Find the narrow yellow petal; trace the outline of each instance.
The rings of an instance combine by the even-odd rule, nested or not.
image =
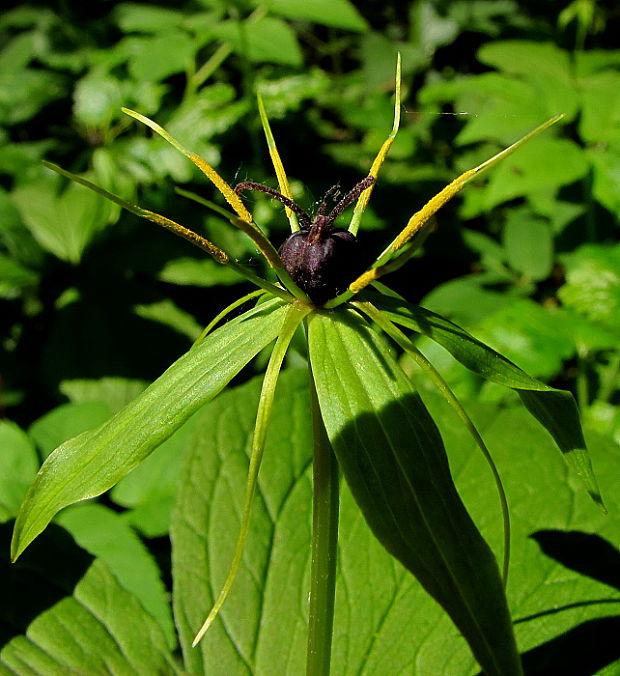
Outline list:
[[[266,139],[270,156],[277,178],[280,192],[285,196],[292,200],[293,198],[288,179],[273,135],[260,92],[257,92],[257,100],[260,119]],[[293,232],[299,230],[299,225],[297,216],[292,210],[285,206],[285,211]]]
[[[166,217],[131,203],[107,191],[86,179],[49,162],[43,161],[43,165],[61,175],[90,189],[138,216],[162,226],[207,252],[218,262],[222,264],[229,263],[229,257],[225,252],[210,241],[185,227]]]
[[[193,153],[189,153],[188,157],[213,183],[240,218],[249,224],[253,224],[253,218],[247,209],[239,196],[225,180],[219,175],[215,169],[199,156]]]
[[[472,169],[465,172],[454,180],[433,197],[417,212],[410,218],[406,226],[392,243],[390,247],[393,252],[397,251],[403,247],[422,227],[438,210],[461,190],[466,184],[472,178],[476,175],[476,169]]]
[[[393,127],[388,137],[380,149],[372,164],[369,174],[376,179],[394,141],[400,125],[401,93],[401,57],[399,52],[397,58],[395,81],[395,97]],[[357,235],[361,219],[369,201],[375,182],[361,194],[357,201],[349,227],[349,230],[352,234]]]
[[[458,193],[470,181],[480,176],[503,159],[514,152],[523,145],[564,117],[563,113],[551,118],[509,146],[476,167],[465,172],[456,178],[436,195],[429,200],[422,208],[411,217],[405,227],[378,259],[377,264],[385,263],[385,258],[402,248],[424,225],[438,210]]]

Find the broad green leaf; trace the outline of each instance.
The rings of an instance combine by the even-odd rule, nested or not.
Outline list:
[[[503,162],[491,173],[485,192],[484,209],[489,210],[502,202],[543,190],[556,189],[574,182],[584,177],[589,169],[585,152],[577,144],[567,139],[539,138],[533,140]]]
[[[192,38],[186,32],[178,30],[170,30],[163,34],[159,34],[153,37],[133,38],[136,46],[129,61],[129,70],[133,78],[138,81],[145,80],[151,82],[159,82],[174,74],[184,72],[192,66],[196,47]]]
[[[49,456],[31,487],[16,521],[13,548],[13,559],[38,535],[61,508],[80,500],[96,496],[109,489],[174,432],[201,406],[219,393],[233,377],[263,348],[277,337],[288,307],[280,301],[273,300],[249,311],[213,332],[200,344],[179,359],[137,399],[100,427],[69,440]]]
[[[73,112],[77,121],[86,127],[105,128],[116,118],[120,117],[120,108],[125,103],[120,82],[110,75],[97,72],[92,72],[77,83],[73,93],[74,101]]]
[[[0,99],[0,124],[7,126],[18,124],[29,120],[40,112],[42,108],[54,100],[63,98],[66,94],[67,80],[56,73],[40,69],[30,68],[20,68],[13,70],[6,70],[0,73],[0,91],[2,95]]]
[[[544,431],[521,408],[483,407],[473,410],[496,462],[507,490],[511,511],[513,545],[508,593],[526,673],[552,674],[576,672],[594,675],[603,665],[614,664],[616,673],[620,667],[620,659],[615,646],[618,629],[617,610],[620,605],[620,586],[613,572],[617,569],[620,526],[617,520],[594,510],[580,483],[568,473]],[[487,473],[482,458],[472,455],[471,446],[450,420],[445,405],[438,397],[428,397],[435,418],[444,421],[443,429],[451,431],[445,437],[460,493],[483,531],[493,543],[499,541],[497,498],[481,485]],[[616,444],[590,436],[588,440],[611,514],[617,513],[619,505],[618,477],[620,473],[620,457]],[[431,669],[419,673],[459,673],[455,670]]]
[[[151,554],[132,528],[128,525],[121,515],[102,505],[96,504],[82,504],[72,506],[62,512],[57,519],[57,523],[66,528],[82,548],[105,563],[122,586],[138,598],[147,612],[157,620],[166,638],[166,645],[172,650],[176,644],[175,633],[167,591],[161,579],[161,572]]]
[[[444,283],[436,287],[425,296],[423,300],[424,305],[430,307],[436,312],[447,315],[466,325],[476,325],[485,317],[503,307],[507,301],[506,294],[492,289],[486,288],[484,284],[484,278],[480,275],[471,275],[464,277],[460,277]]]
[[[193,417],[163,443],[137,467],[120,481],[111,491],[110,496],[115,503],[128,509],[123,514],[124,519],[148,537],[164,536],[169,532],[171,511],[176,490],[183,451],[188,442],[188,438],[194,434],[195,417]]]
[[[187,442],[179,499],[172,528],[176,615],[187,653],[185,668],[191,673],[222,672],[229,676],[303,673],[308,602],[311,512],[311,448],[306,371],[298,370],[281,374],[263,466],[244,567],[218,622],[212,626],[202,643],[193,652],[187,648],[227,571],[237,529],[260,384],[260,378],[226,392],[197,415],[197,428]],[[523,409],[468,404],[493,453],[507,487],[513,514],[513,563],[508,584],[518,640],[532,671],[551,654],[556,672],[568,673],[576,654],[604,660],[605,646],[616,646],[616,633],[598,636],[594,642],[571,634],[590,623],[609,616],[619,599],[617,590],[579,570],[570,569],[543,552],[531,534],[543,530],[598,534],[612,543],[620,543],[620,523],[593,510],[579,483],[564,480],[562,460],[551,452],[553,443]],[[455,632],[448,617],[399,563],[376,541],[344,483],[342,487],[338,574],[332,662],[332,676],[356,674],[392,674],[470,676],[480,673],[463,639]],[[435,419],[439,420],[459,492],[493,547],[500,547],[501,532],[497,501],[488,471],[465,430],[441,397],[424,394]],[[620,508],[616,486],[620,465],[617,447],[593,439],[591,445],[612,512]],[[613,571],[617,555],[610,548],[596,563]],[[550,459],[540,460],[546,450]],[[552,652],[559,639],[559,652]]]
[[[620,125],[620,73],[616,70],[607,70],[585,78],[581,85],[582,105],[582,111],[579,122],[579,134],[584,141],[592,145],[601,144],[610,149],[617,149],[620,142],[620,134],[618,130]]]
[[[26,433],[16,424],[8,420],[0,420],[0,521],[5,521],[16,514],[27,489],[38,469],[39,461],[34,445]]]
[[[482,339],[504,355],[519,364],[523,369],[537,377],[550,379],[561,373],[565,361],[575,356],[576,344],[570,319],[562,308],[552,307],[546,308],[527,298],[512,298],[502,307],[479,322],[476,330]]]
[[[24,288],[33,287],[38,280],[38,276],[36,272],[27,268],[11,258],[0,253],[0,298],[8,299],[12,299],[18,296]]]
[[[153,303],[135,305],[134,310],[136,315],[145,319],[161,323],[188,337],[193,341],[199,336],[203,328],[196,320],[192,314],[182,309],[170,299],[163,299]]]
[[[509,265],[528,280],[538,281],[547,278],[551,272],[553,263],[553,240],[550,226],[543,219],[538,218],[527,209],[514,209],[509,212],[503,231],[503,242]]]
[[[172,259],[166,263],[158,275],[159,279],[168,283],[180,285],[190,285],[202,287],[208,287],[220,285],[232,285],[245,281],[235,270],[219,264],[212,259],[204,258],[200,259],[185,257]]]
[[[35,676],[43,674],[86,674],[93,676],[144,674],[158,674],[172,676],[179,672],[160,626],[135,596],[123,588],[102,561],[94,560],[77,547],[63,531],[54,527],[44,538],[45,549],[36,547],[16,566],[2,560],[1,582],[3,603],[12,602],[12,615],[4,617],[3,647],[0,653],[0,673],[4,676]],[[9,534],[6,529],[2,533],[5,545]]]
[[[492,72],[480,75],[461,78],[455,81],[442,81],[429,83],[420,91],[419,98],[420,102],[425,105],[447,101],[453,101],[456,110],[476,114],[467,116],[467,124],[454,140],[457,145],[464,145],[478,141],[493,140],[503,144],[510,142],[522,135],[524,131],[535,126],[555,112],[548,109],[529,83],[498,73]]]
[[[237,93],[233,87],[224,83],[219,83],[203,87],[191,100],[177,108],[170,118],[167,124],[167,130],[174,136],[183,139],[184,144],[192,148],[193,152],[202,153],[204,148],[208,148],[205,142],[218,134],[222,134],[236,125],[243,116],[247,114],[249,109],[253,110],[246,100],[239,100]]]
[[[364,31],[367,27],[367,23],[359,13],[354,4],[348,0],[314,0],[310,2],[299,2],[295,0],[269,0],[263,3],[256,0],[252,0],[252,4],[259,6],[267,6],[272,13],[296,20],[305,20],[324,25],[356,31]]]
[[[30,61],[36,53],[36,33],[32,32],[27,32],[16,36],[6,42],[0,55],[0,73],[19,70],[27,66]]]
[[[73,263],[79,262],[85,249],[99,231],[107,225],[111,209],[102,197],[76,184],[69,184],[61,194],[57,194],[55,187],[49,182],[38,181],[22,185],[13,192],[13,198],[27,227],[40,245],[48,251],[63,260]]]
[[[578,91],[574,85],[572,78],[570,53],[560,49],[555,44],[516,40],[514,41],[496,41],[487,43],[478,50],[477,57],[481,62],[495,67],[499,70],[521,77],[533,85],[549,109],[564,113],[571,118],[578,108]]]
[[[164,33],[169,32],[171,28],[181,28],[187,16],[182,12],[154,5],[145,5],[129,2],[125,2],[116,6],[114,10],[114,16],[119,27],[124,33]]]
[[[528,375],[509,360],[474,337],[458,325],[439,315],[424,308],[407,303],[404,299],[391,296],[368,293],[368,297],[391,321],[427,336],[444,347],[461,363],[484,378],[512,388],[527,388],[539,390],[548,389],[546,385]]]
[[[590,49],[586,50],[576,50],[573,55],[576,76],[587,81],[588,78],[599,71],[620,66],[620,50],[604,49]]]
[[[592,189],[594,198],[601,204],[617,216],[620,216],[620,148],[614,148],[602,146],[595,146],[587,149],[587,156],[592,166],[593,178],[593,184]]]
[[[142,380],[111,377],[96,379],[78,379],[61,381],[59,389],[72,403],[101,402],[107,405],[111,413],[116,413],[137,396],[147,387],[148,383]]]
[[[330,78],[324,71],[317,68],[309,68],[305,72],[267,80],[262,80],[258,86],[266,109],[271,120],[283,118],[288,111],[298,111],[305,100],[316,100],[330,89]]]
[[[558,295],[564,303],[592,321],[620,333],[620,245],[584,245],[565,258],[566,270],[566,283],[560,288]]]
[[[291,66],[301,66],[303,58],[296,34],[287,23],[279,19],[268,16],[254,21],[246,22],[241,30],[238,21],[224,21],[214,26],[212,31],[215,36],[230,43],[236,51],[254,63],[273,63]]]
[[[449,469],[442,441],[435,424],[409,381],[370,326],[351,310],[312,315],[309,321],[309,353],[323,420],[345,478],[373,533],[392,555],[405,565],[450,616],[466,639],[486,674],[522,674],[505,596],[494,556],[469,516],[456,491]]]
[[[578,409],[571,393],[553,388],[531,377],[505,357],[472,336],[462,328],[442,317],[422,308],[408,304],[404,300],[385,295],[379,297],[372,295],[373,301],[392,321],[427,336],[442,345],[461,363],[484,378],[508,387],[515,389],[530,412],[552,435],[564,457],[583,481],[588,492],[596,503],[602,506],[602,501],[581,429]]]

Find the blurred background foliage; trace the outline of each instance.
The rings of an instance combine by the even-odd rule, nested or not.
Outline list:
[[[396,51],[402,52],[404,93],[401,128],[359,232],[370,260],[403,226],[411,214],[458,173],[479,163],[554,114],[565,113],[564,120],[474,183],[437,215],[437,227],[420,256],[386,281],[408,299],[454,319],[534,375],[576,393],[590,440],[616,458],[620,432],[620,243],[620,48],[620,8],[611,1],[416,0],[391,2],[336,0],[186,0],[175,3],[89,2],[5,3],[0,25],[0,521],[11,520],[39,464],[61,441],[103,421],[137,394],[190,346],[205,324],[228,303],[249,290],[246,283],[187,244],[41,167],[43,157],[85,176],[105,188],[205,234],[238,259],[264,273],[262,262],[249,242],[216,215],[186,198],[193,193],[218,202],[219,195],[183,156],[119,111],[122,105],[147,114],[214,165],[230,183],[247,179],[276,185],[257,115],[255,89],[260,88],[297,201],[308,210],[337,181],[345,190],[364,177],[391,124]],[[130,636],[156,617],[165,637],[153,645],[177,645],[169,605],[171,511],[178,485],[192,512],[208,508],[179,458],[207,438],[218,419],[219,400],[202,422],[193,420],[99,502],[70,508],[58,519],[83,549],[105,560],[121,583],[139,597],[151,620],[120,601]],[[508,468],[546,443],[519,418],[508,425],[513,395],[470,374],[438,346],[418,343],[473,410],[488,410],[484,428]],[[520,546],[542,522],[618,536],[612,521],[554,522],[560,490],[554,472],[545,491],[529,487],[530,465],[514,476]],[[239,420],[251,431],[254,381],[226,395],[217,429],[230,436],[244,460]],[[266,462],[284,464],[292,443],[287,418],[295,404],[295,433],[307,449],[306,396],[301,379],[272,434],[285,433],[277,454],[266,454]],[[257,221],[279,246],[289,228],[280,204],[257,192],[245,195]],[[520,590],[551,577],[544,560],[527,555],[516,567]],[[31,582],[15,591],[9,568],[0,577],[15,601],[3,610],[2,621],[19,625]],[[44,545],[37,558],[45,579],[61,587],[71,554],[50,557]],[[483,530],[498,508],[478,485],[480,470],[470,482],[474,513]],[[579,577],[565,599],[549,598],[551,608],[595,593]],[[438,620],[436,655],[464,655],[444,648],[453,631]],[[112,578],[93,587],[110,598],[122,595]],[[94,635],[76,639],[80,649],[101,650]],[[64,623],[82,628],[81,601]],[[537,628],[520,639],[527,648],[541,641]],[[300,535],[300,513],[295,513],[287,542]],[[532,607],[519,606],[523,616],[540,611],[540,595]],[[35,605],[50,592],[48,582],[35,594]],[[461,673],[462,666],[443,671],[433,662],[431,673]],[[208,541],[237,531],[233,522]],[[609,636],[617,659],[617,623]],[[407,606],[414,613],[425,607],[419,598]],[[551,634],[571,629],[558,620]],[[400,646],[401,624],[389,645]],[[559,501],[573,514],[573,498]],[[458,434],[446,421],[447,440]],[[600,452],[594,466],[606,467]],[[292,353],[292,367],[304,358]],[[242,478],[244,462],[233,466]]]
[[[361,239],[371,259],[421,205],[456,174],[482,161],[555,113],[566,113],[564,121],[510,157],[437,215],[437,229],[418,258],[387,281],[410,300],[453,318],[532,374],[576,393],[586,424],[603,435],[620,442],[619,388],[620,350],[620,49],[616,49],[620,12],[616,3],[581,0],[539,3],[508,0],[417,0],[413,2],[257,0],[189,0],[177,3],[18,3],[3,11],[0,21],[0,383],[1,437],[13,448],[31,448],[13,468],[14,484],[26,484],[38,462],[62,440],[107,418],[184,351],[214,314],[246,291],[246,283],[190,246],[40,166],[43,157],[87,177],[107,189],[206,234],[234,256],[262,272],[262,263],[250,243],[218,217],[178,193],[176,187],[218,201],[217,193],[181,154],[119,112],[124,105],[150,116],[216,167],[230,183],[248,179],[276,185],[257,115],[254,90],[260,88],[296,198],[307,209],[336,181],[346,189],[362,178],[390,128],[396,51],[402,52],[404,93],[401,129],[361,227]],[[117,505],[139,509],[155,493],[162,496],[161,509],[134,520],[148,536],[166,533],[174,473],[161,466],[141,482],[137,472],[111,494]],[[420,343],[460,396],[496,403],[509,395],[467,373],[438,347]],[[246,196],[259,224],[280,244],[288,227],[281,205],[256,192]],[[2,509],[10,516],[19,500],[8,496]]]

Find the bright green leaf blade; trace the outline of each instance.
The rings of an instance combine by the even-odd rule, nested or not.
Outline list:
[[[23,563],[2,572],[3,599],[9,599],[17,592],[24,596],[12,619],[16,621],[11,638],[0,651],[0,673],[7,676],[40,676],[44,674],[86,674],[94,676],[141,674],[156,674],[170,676],[180,673],[166,645],[165,637],[156,621],[146,612],[137,598],[122,587],[104,563],[87,556],[56,529],[45,536],[46,553],[36,547],[37,558],[29,552]],[[56,601],[45,609],[42,601]]]
[[[593,472],[592,466],[581,427],[578,408],[574,398],[570,392],[550,388],[544,391],[516,390],[527,410],[543,425],[551,435],[560,449],[568,463],[582,480],[593,500],[606,512],[597,482]]]
[[[220,612],[234,585],[245,549],[259,473],[265,447],[265,440],[269,424],[279,374],[290,343],[302,320],[310,311],[310,307],[290,305],[277,340],[272,349],[263,380],[252,441],[250,460],[244,498],[240,528],[237,541],[226,579],[214,604],[204,622],[196,634],[192,643],[193,648],[200,642]]]
[[[131,55],[128,63],[130,74],[137,81],[159,82],[173,74],[183,72],[193,61],[197,46],[188,35],[186,31],[175,30],[171,27],[165,34],[139,38],[134,37],[136,47]]]
[[[87,402],[62,404],[35,420],[28,430],[29,436],[35,441],[42,458],[46,458],[52,451],[64,441],[81,433],[99,426],[109,418],[112,412],[104,402],[98,401],[91,401]]]
[[[97,379],[80,379],[64,380],[60,383],[59,390],[73,403],[98,402],[105,404],[115,414],[147,388],[149,383],[142,380],[117,377],[104,377]]]
[[[217,37],[228,42],[235,50],[254,63],[275,63],[290,66],[301,66],[303,59],[302,53],[295,33],[289,24],[277,18],[267,16],[259,19],[248,21],[241,31],[239,21],[222,21],[213,25],[212,34]]]
[[[122,586],[137,597],[146,611],[156,619],[166,638],[166,645],[172,650],[176,645],[176,638],[169,600],[169,594],[161,578],[161,572],[153,556],[136,533],[118,513],[103,505],[91,503],[84,503],[73,506],[63,511],[57,518],[57,522],[68,531],[82,548],[105,563]]]
[[[367,23],[355,7],[354,3],[347,0],[314,0],[310,2],[299,2],[295,0],[268,0],[267,4],[256,0],[252,0],[252,4],[260,7],[266,4],[270,12],[295,20],[309,21],[315,23],[361,32],[367,29]]]
[[[9,299],[9,300],[19,296],[25,288],[36,286],[38,275],[12,258],[0,253],[0,298]]]
[[[487,346],[456,324],[435,313],[418,306],[413,305],[398,297],[372,293],[368,293],[368,297],[389,319],[395,323],[427,336],[441,345],[464,365],[484,378],[508,387],[542,390],[548,390],[548,386],[529,376],[509,360]]]
[[[512,510],[513,544],[508,594],[526,673],[565,674],[577,671],[596,675],[604,664],[613,663],[615,667],[610,673],[618,672],[620,663],[617,646],[620,600],[617,578],[620,522],[594,509],[580,482],[571,476],[546,433],[521,406],[470,404],[469,408],[485,431],[485,439],[491,448],[505,483]],[[447,405],[436,396],[425,397],[434,417],[445,422],[445,439],[459,491],[483,533],[496,546],[499,542],[499,521],[492,491],[481,485],[484,464],[482,459],[474,456],[463,431],[450,422]],[[617,445],[604,438],[588,435],[588,443],[597,461],[602,487],[608,499],[610,513],[618,513],[620,458]],[[457,674],[459,669],[440,669],[420,667],[420,674]],[[441,651],[441,637],[436,635],[435,649]],[[432,650],[427,649],[427,657],[433,658]]]
[[[289,307],[278,300],[273,300],[249,311],[212,333],[199,345],[180,358],[137,399],[99,428],[82,434],[64,443],[47,459],[28,492],[16,521],[12,550],[13,559],[39,534],[62,507],[100,494],[111,487],[174,432],[202,405],[218,394],[235,375],[263,348],[277,337]]]
[[[0,420],[0,522],[14,516],[17,512],[22,499],[39,466],[39,460],[33,443],[26,433],[16,424],[8,420]]]
[[[559,296],[563,303],[594,322],[620,335],[620,244],[610,245],[599,245],[589,244],[580,247],[565,257],[566,282],[559,290]]]
[[[472,336],[465,330],[441,316],[393,296],[370,294],[373,302],[392,321],[427,336],[447,349],[455,359],[474,372],[486,379],[517,390],[527,408],[553,437],[568,463],[582,479],[589,494],[598,505],[605,509],[584,440],[576,404],[571,394],[551,387],[529,376],[510,361]]]
[[[551,274],[553,263],[553,237],[551,227],[542,219],[524,210],[514,209],[508,214],[503,233],[503,244],[505,249],[507,261],[511,268],[529,280],[539,281],[547,278]]]
[[[372,531],[389,552],[404,564],[447,612],[465,637],[486,674],[522,674],[500,576],[494,556],[469,516],[455,489],[442,442],[435,424],[404,374],[370,326],[351,310],[313,315],[309,322],[309,352],[321,410],[329,437],[347,482]]]
[[[182,27],[187,18],[183,12],[152,5],[142,5],[131,3],[123,3],[114,8],[114,16],[119,27],[124,33],[167,33],[173,28],[178,28]]]
[[[53,183],[38,181],[22,185],[13,192],[13,199],[19,210],[25,224],[39,244],[45,249],[59,258],[72,263],[78,263],[88,245],[108,223],[112,209],[100,196],[90,193],[81,186],[71,184],[61,193],[57,192]]]

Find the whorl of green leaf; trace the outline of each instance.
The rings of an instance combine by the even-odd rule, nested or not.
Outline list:
[[[247,312],[206,337],[201,343],[178,360],[143,393],[103,425],[65,442],[48,457],[31,486],[17,516],[12,543],[12,558],[16,559],[30,542],[43,530],[58,511],[69,504],[99,495],[111,487],[137,465],[186,421],[198,408],[218,394],[239,371],[262,349],[279,335],[290,305],[274,299]]]

